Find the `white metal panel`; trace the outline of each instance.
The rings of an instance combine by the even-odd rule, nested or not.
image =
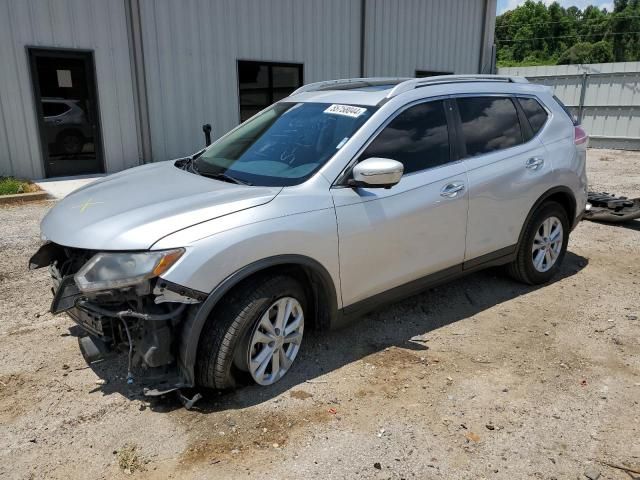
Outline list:
[[[443,71],[457,73],[477,73],[479,68],[483,29],[485,0],[405,0],[399,1],[377,0],[368,0],[366,8],[367,24],[365,45],[366,57],[365,76],[414,76],[416,70]],[[495,13],[495,2],[489,2],[489,15]]]
[[[141,0],[142,31],[153,157],[154,161],[178,157],[193,152],[205,144],[201,124],[211,123],[216,138],[239,123],[239,110],[237,76],[237,59],[303,63],[304,82],[359,76],[360,0],[188,0],[177,2],[170,0]]]
[[[141,0],[142,31],[153,157],[155,161],[189,154],[203,145],[202,123],[212,123],[214,138],[236,126],[239,120],[237,73],[237,59],[304,63],[304,83],[335,78],[360,76],[361,0],[186,0],[179,2],[168,0]],[[367,0],[367,15],[365,75],[414,75],[417,68],[465,73],[478,72],[485,0],[404,0],[400,2],[384,0]],[[495,0],[489,0],[489,16],[495,12]]]
[[[579,108],[584,74],[588,75],[584,98],[582,123],[592,137],[591,145],[598,146],[640,149],[640,62],[617,62],[619,63],[528,67],[512,67],[499,69],[500,74],[525,76],[533,82],[551,86],[558,97],[577,114]]]
[[[29,178],[41,178],[44,173],[27,51],[27,46],[47,48],[73,48],[93,51],[96,64],[96,76],[106,168],[109,173],[139,164],[138,148],[124,0],[0,0],[0,107],[0,175],[12,175]]]

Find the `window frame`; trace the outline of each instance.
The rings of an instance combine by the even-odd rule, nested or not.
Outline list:
[[[360,158],[369,146],[390,123],[398,116],[408,109],[420,104],[438,101],[443,101],[447,123],[449,143],[450,162],[416,171],[406,174],[407,176],[419,174],[436,169],[462,162],[464,158],[460,155],[457,123],[454,114],[455,102],[451,95],[441,95],[416,100],[401,106],[384,120],[361,146],[338,176],[331,187],[344,188],[353,188],[348,185],[348,181],[351,177],[353,168],[361,161]]]
[[[471,93],[463,93],[451,95],[457,131],[457,146],[461,155],[462,160],[470,160],[497,153],[504,152],[524,146],[529,144],[537,135],[533,136],[532,131],[525,113],[517,100],[517,96],[536,98],[534,95],[530,95],[513,93],[498,93],[494,92],[488,93],[480,93],[475,92]],[[522,143],[506,148],[484,153],[474,156],[467,155],[465,138],[462,129],[462,122],[457,101],[458,98],[468,98],[470,97],[491,97],[506,98],[510,99],[516,110],[517,115],[523,140]],[[544,127],[538,132],[538,136],[542,131]],[[538,100],[541,105],[543,103]]]
[[[243,122],[241,113],[243,106],[241,100],[241,94],[243,91],[240,85],[240,63],[242,62],[258,64],[260,66],[266,66],[268,69],[268,82],[267,87],[262,87],[248,90],[262,91],[267,90],[267,105],[260,109],[261,111],[277,102],[273,101],[274,95],[274,89],[283,87],[274,87],[273,80],[273,67],[290,67],[298,69],[298,79],[299,83],[298,87],[293,87],[293,91],[304,84],[304,63],[268,61],[249,59],[236,59],[236,75],[238,115],[238,124]],[[255,115],[255,114],[247,118],[247,120]],[[250,105],[245,105],[245,107],[250,107]]]
[[[452,75],[455,73],[453,72],[448,72],[435,70],[417,69],[415,71],[415,77],[418,78],[427,78],[435,76]]]

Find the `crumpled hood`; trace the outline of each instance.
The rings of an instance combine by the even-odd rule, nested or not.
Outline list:
[[[174,167],[175,160],[141,166],[106,177],[77,190],[60,201],[50,210],[41,223],[41,230],[46,239],[65,246],[97,250],[145,250],[165,236],[190,226],[239,211],[268,203],[281,191],[282,187],[261,187],[237,185],[200,176]]]

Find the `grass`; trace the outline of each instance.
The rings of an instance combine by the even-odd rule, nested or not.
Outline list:
[[[136,471],[144,470],[144,464],[140,458],[137,453],[137,446],[130,444],[125,444],[124,447],[117,451],[117,457],[119,466],[121,470],[128,474],[131,474]]]
[[[0,177],[0,195],[5,195],[25,193],[34,192],[39,189],[33,184],[27,181],[18,179],[11,177]]]

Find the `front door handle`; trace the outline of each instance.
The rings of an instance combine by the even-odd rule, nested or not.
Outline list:
[[[525,166],[527,169],[536,170],[540,168],[544,163],[544,159],[539,157],[534,157],[530,158],[526,161]]]
[[[457,196],[464,191],[465,187],[464,183],[460,182],[454,182],[444,186],[441,190],[440,194],[442,197],[453,198]]]

